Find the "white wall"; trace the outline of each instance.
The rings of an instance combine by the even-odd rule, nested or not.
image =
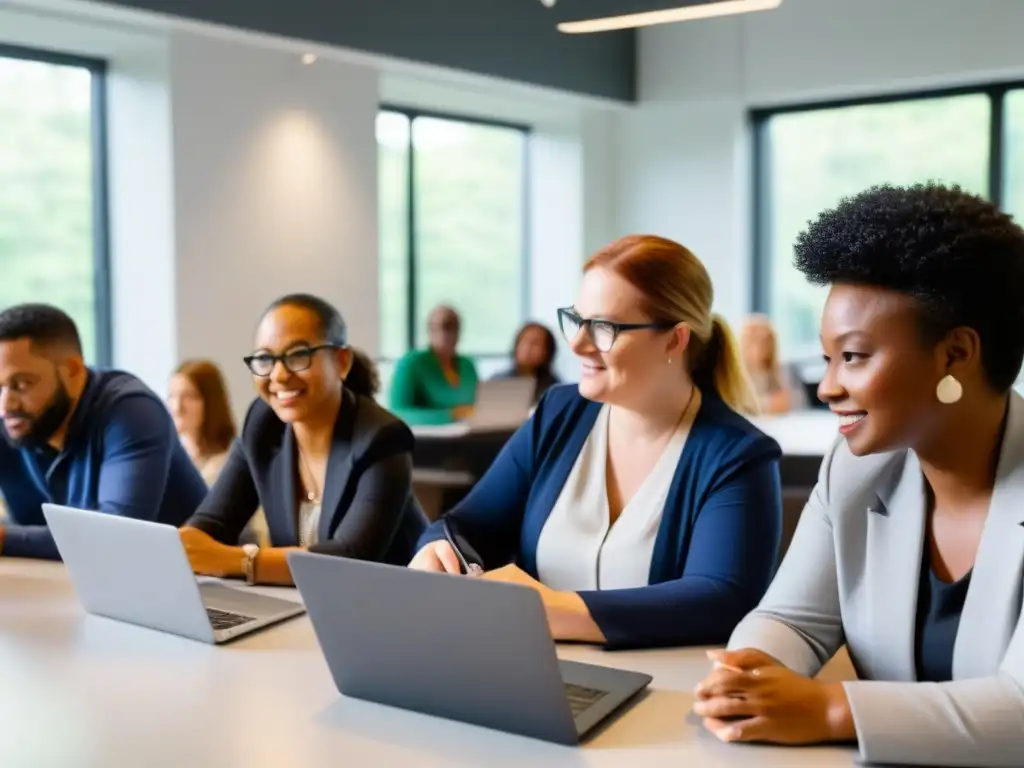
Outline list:
[[[589,255],[610,242],[628,233],[620,230],[619,222],[616,159],[617,119],[629,113],[625,109],[616,111],[593,109],[586,114],[580,127],[583,225],[583,242],[584,252]]]
[[[749,310],[751,293],[751,165],[747,117],[749,107],[910,90],[1018,77],[1024,74],[1024,49],[1019,40],[1024,24],[1024,3],[1000,0],[786,0],[778,11],[649,28],[640,32],[640,107],[619,118],[617,164],[619,225],[625,230],[651,230],[688,244],[707,263],[716,287],[718,309],[734,320]]]
[[[531,249],[530,277],[531,281],[531,318],[543,323],[554,331],[559,345],[556,360],[556,371],[563,380],[577,380],[579,366],[557,328],[557,309],[571,304],[575,301],[581,273],[582,259],[578,257],[584,253],[584,222],[580,212],[583,206],[583,152],[580,142],[570,137],[534,136],[530,146],[530,164],[536,178],[530,199]],[[572,254],[574,258],[566,258],[564,254]]]
[[[124,48],[110,64],[108,72],[108,142],[118,151],[108,153],[111,239],[110,246],[110,269],[113,328],[113,361],[131,365],[131,370],[160,392],[176,361],[179,332],[177,327],[174,181],[169,44],[161,37]]]
[[[114,364],[133,372],[162,394],[171,371],[187,356],[211,357],[226,373],[236,413],[241,417],[253,395],[251,380],[240,358],[252,349],[253,329],[263,306],[282,293],[301,290],[319,293],[344,310],[353,340],[375,353],[378,339],[375,113],[378,103],[376,70],[328,59],[303,67],[297,54],[157,24],[140,27],[113,23],[104,12],[100,16],[29,12],[16,4],[0,6],[0,41],[102,58],[108,62],[108,105],[112,299]]]
[[[338,306],[346,317],[352,341],[374,355],[378,349],[377,176],[374,118],[378,104],[376,71],[329,60],[305,67],[295,55],[177,32],[172,39],[172,71],[176,248],[175,274],[177,357],[206,356],[223,365],[238,410],[252,397],[251,379],[240,358],[252,349],[254,326],[264,306],[283,293],[298,291],[317,293]]]

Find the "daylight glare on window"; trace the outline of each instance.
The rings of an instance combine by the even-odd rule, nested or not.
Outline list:
[[[0,283],[0,307],[33,300],[53,304],[68,312],[75,319],[83,340],[87,359],[94,362],[97,351],[96,261],[94,229],[94,173],[92,72],[86,68],[0,56],[0,260],[5,278]]]
[[[1005,119],[1005,138],[1006,156],[1004,197],[1005,195],[1004,209],[1015,217],[1024,226],[1024,89],[1007,93],[1004,109]]]
[[[428,312],[437,304],[452,304],[464,318],[460,348],[470,355],[504,355],[524,315],[525,245],[525,167],[526,133],[519,128],[383,110],[377,120],[380,225],[382,350],[385,357],[399,357],[411,347],[424,345]]]
[[[764,226],[762,250],[768,283],[767,304],[778,330],[782,354],[789,358],[813,357],[820,353],[816,336],[826,289],[809,286],[792,265],[795,238],[817,214],[846,197],[879,183],[906,184],[931,180],[958,184],[977,194],[988,194],[991,102],[986,93],[956,96],[782,113],[769,117],[763,127],[764,183],[760,204]],[[1018,184],[1024,211],[1024,176]]]

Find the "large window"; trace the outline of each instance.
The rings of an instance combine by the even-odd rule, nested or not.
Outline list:
[[[1005,181],[1003,205],[1006,211],[1014,215],[1018,222],[1024,223],[1024,90],[1017,90],[1007,94],[1005,102]]]
[[[426,318],[433,306],[443,303],[453,305],[463,318],[460,351],[476,357],[507,356],[515,331],[525,316],[527,272],[525,179],[527,132],[523,127],[485,123],[387,108],[378,115],[381,325],[383,357],[393,359],[426,343]]]
[[[792,264],[794,240],[812,218],[841,199],[879,183],[906,184],[929,181],[957,184],[969,191],[986,196],[1024,220],[1024,92],[1004,86],[844,103],[755,112],[755,308],[770,313],[778,330],[782,354],[789,359],[818,356],[818,326],[826,290],[808,285]]]
[[[109,363],[110,331],[107,296],[106,211],[103,159],[103,63],[0,46],[0,276],[0,307],[30,301],[51,303],[67,311],[77,323],[89,362]]]

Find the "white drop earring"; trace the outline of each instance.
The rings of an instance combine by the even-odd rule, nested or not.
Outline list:
[[[670,365],[672,364],[672,359],[670,358],[667,359],[667,364]]]
[[[963,392],[963,386],[954,376],[948,374],[941,379],[936,388],[936,396],[940,403],[948,405],[956,403],[962,398]]]

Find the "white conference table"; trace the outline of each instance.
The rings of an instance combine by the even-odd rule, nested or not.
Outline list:
[[[843,747],[795,749],[722,744],[704,731],[690,712],[693,686],[708,672],[703,649],[608,653],[582,646],[560,647],[562,657],[643,671],[655,676],[649,692],[582,747],[571,748],[341,697],[336,691],[305,615],[220,648],[83,614],[61,564],[0,559],[0,764],[7,768],[124,768],[170,766],[237,768],[334,765],[386,767],[395,766],[611,766],[824,768],[855,765],[857,751]],[[835,679],[853,677],[847,660],[838,658],[823,674]],[[297,600],[295,590],[268,590]]]
[[[766,434],[772,437],[779,443],[784,456],[806,456],[820,458],[826,454],[839,437],[837,417],[828,411],[813,409],[797,411],[775,416],[763,416],[752,418],[753,423]]]

